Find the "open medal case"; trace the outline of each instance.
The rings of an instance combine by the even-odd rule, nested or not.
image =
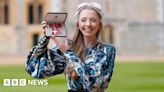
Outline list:
[[[46,15],[45,20],[47,23],[47,25],[45,29],[46,29],[46,33],[45,31],[46,36],[50,36],[55,35],[57,37],[66,37],[67,36],[65,22],[67,15],[67,13],[60,13],[48,12]]]

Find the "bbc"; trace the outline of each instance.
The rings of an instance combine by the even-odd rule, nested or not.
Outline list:
[[[3,81],[3,85],[6,86],[26,86],[26,79],[4,79]]]

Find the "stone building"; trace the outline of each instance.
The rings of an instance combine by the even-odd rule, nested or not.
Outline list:
[[[40,24],[44,17],[47,12],[68,12],[68,17],[66,23],[67,28],[68,32],[67,32],[69,37],[72,38],[72,32],[74,32],[75,22],[76,21],[74,16],[76,9],[77,4],[87,1],[95,1],[101,4],[104,14],[103,22],[104,24],[103,29],[105,30],[102,32],[103,36],[103,42],[109,43],[109,42],[114,44],[117,50],[117,54],[120,56],[124,55],[125,56],[164,56],[164,1],[162,0],[0,0],[0,44],[1,42],[0,49],[0,55],[26,55],[29,50],[32,46],[36,44],[41,36],[41,28]]]

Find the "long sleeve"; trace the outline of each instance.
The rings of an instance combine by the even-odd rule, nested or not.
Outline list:
[[[29,55],[27,57],[26,66],[26,70],[32,77],[39,78],[43,78],[52,76],[58,74],[63,73],[64,70],[66,66],[66,60],[64,56],[56,46],[54,49],[48,49],[47,46],[50,39],[50,37],[48,37],[44,36],[37,45],[33,47],[29,53]]]
[[[109,49],[108,54],[107,60],[108,62],[108,66],[109,74],[108,81],[110,81],[112,76],[114,65],[115,57],[116,51],[114,47],[110,46],[109,45],[108,51]]]
[[[110,81],[112,77],[114,65],[115,59],[116,50],[115,50],[114,46],[113,46],[110,44],[109,44],[106,49],[107,53],[107,61],[106,59],[107,63],[106,64],[101,67],[103,67],[102,70],[101,76],[103,76],[103,84],[101,85],[102,89],[106,89],[107,88]]]

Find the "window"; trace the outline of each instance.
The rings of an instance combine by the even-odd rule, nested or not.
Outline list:
[[[38,9],[38,22],[41,23],[42,21],[42,17],[43,9],[41,4],[39,4]]]
[[[9,5],[8,0],[0,0],[0,24],[9,24]]]
[[[29,14],[28,12],[29,16],[28,14],[29,19],[28,17],[29,23],[29,24],[33,24],[34,22],[33,16],[34,18],[33,14],[34,16],[33,11],[33,5],[29,5],[29,12],[28,10]]]
[[[28,23],[31,24],[40,24],[42,20],[43,14],[43,5],[39,2],[36,0],[32,1],[34,2],[29,3],[28,8]]]
[[[103,39],[105,43],[114,43],[114,38],[113,29],[111,25],[107,25],[103,28],[105,29],[103,32]]]
[[[39,39],[39,35],[38,34],[34,34],[33,37],[33,46],[37,45]]]

